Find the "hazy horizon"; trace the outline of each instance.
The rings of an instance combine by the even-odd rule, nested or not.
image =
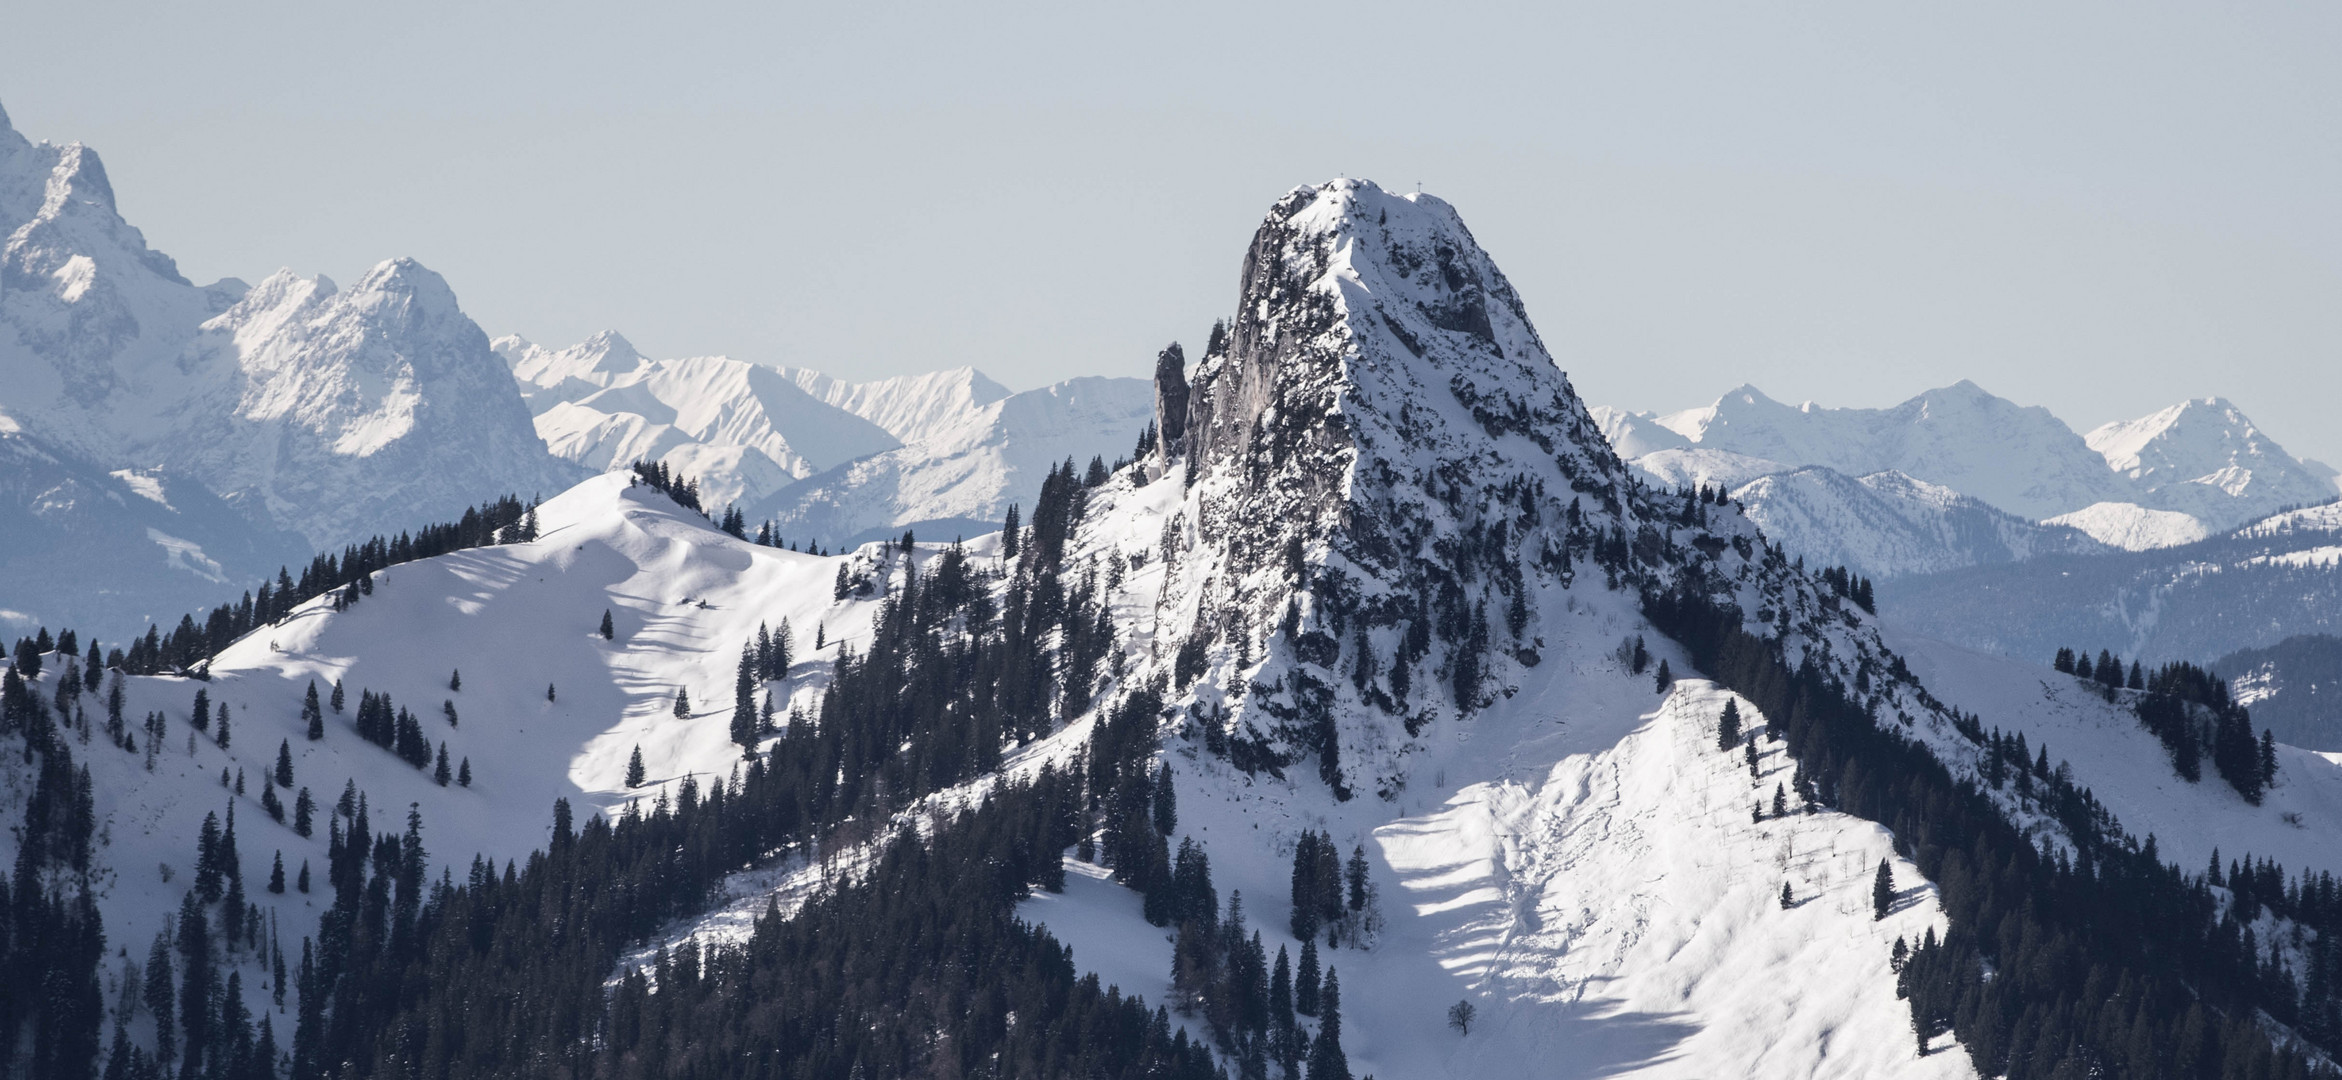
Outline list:
[[[446,276],[482,329],[558,347],[613,328],[651,356],[722,354],[865,379],[969,364],[1016,390],[1086,374],[1143,376],[1166,340],[1195,346],[1233,298],[1243,247],[1267,206],[1290,187],[1348,174],[1453,202],[1521,292],[1542,335],[1589,402],[1668,413],[1750,382],[1780,401],[1880,407],[1964,378],[2086,430],[2197,397],[2227,397],[2294,455],[2342,462],[2342,435],[2327,417],[2342,390],[2342,140],[2335,139],[2342,13],[1991,6],[1936,12],[1640,6],[1509,13],[1415,9],[978,12],[413,6],[391,11],[248,6],[220,14],[168,6],[14,5],[20,53],[0,76],[0,104],[28,138],[85,142],[103,154],[126,216],[193,279],[259,278],[281,267],[348,280],[379,259],[410,255]]]

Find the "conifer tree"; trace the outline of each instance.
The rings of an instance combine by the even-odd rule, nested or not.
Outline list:
[[[461,759],[458,770],[457,779],[458,785],[467,788],[471,786],[472,780],[471,770],[469,765],[468,756]]]
[[[1674,680],[1668,660],[1662,657],[1655,675],[1655,688],[1658,693],[1665,693],[1669,688]]]
[[[689,718],[691,714],[691,708],[686,688],[678,687],[673,704],[673,715],[680,719]]]
[[[730,722],[731,740],[745,749],[754,747],[760,734],[754,694],[759,675],[755,642],[744,643],[737,667],[735,685],[735,701]]]
[[[1309,1080],[1352,1080],[1345,1053],[1341,1043],[1340,990],[1337,971],[1328,968],[1320,995],[1320,1025],[1318,1034],[1311,1042]]]
[[[445,787],[451,782],[451,770],[446,741],[441,741],[438,748],[433,776],[434,781],[438,786]]]
[[[451,672],[451,678],[449,684],[449,690],[452,692],[461,692],[461,685],[460,670],[455,670]]]
[[[1795,904],[1794,896],[1791,884],[1784,880],[1781,890],[1779,900],[1780,907],[1785,910],[1793,908]]]
[[[1736,701],[1728,699],[1720,718],[1718,730],[1718,741],[1719,749],[1727,751],[1733,749],[1739,744],[1741,735],[1741,718]]]
[[[266,887],[271,894],[284,894],[286,886],[285,873],[281,851],[280,849],[275,854],[269,879]]]
[[[305,894],[310,893],[311,885],[310,868],[308,862],[304,860],[297,877],[296,888],[300,893]]]
[[[1785,791],[1782,785],[1777,783],[1773,798],[1771,811],[1773,816],[1777,818],[1787,815],[1787,808]]]
[[[224,702],[220,707],[218,715],[218,728],[216,734],[216,744],[224,750],[231,746],[231,727],[228,707]]]
[[[1348,892],[1348,907],[1353,912],[1363,911],[1367,901],[1370,868],[1363,849],[1363,844],[1355,845],[1346,869]]]
[[[633,749],[624,774],[624,784],[629,789],[641,786],[645,779],[645,768],[639,743]]]
[[[556,701],[556,692],[554,684],[548,683],[546,694],[546,701],[551,702]]]
[[[330,707],[337,715],[344,711],[345,696],[342,679],[336,678],[330,696]]]
[[[324,734],[321,703],[315,680],[309,682],[301,712],[301,717],[308,741],[322,740]]]
[[[1011,503],[1006,512],[1002,534],[1001,551],[1004,559],[1013,559],[1018,555],[1020,524],[1019,508],[1016,503]]]
[[[1319,926],[1320,903],[1316,894],[1317,877],[1315,872],[1317,835],[1314,831],[1304,831],[1297,840],[1290,880],[1291,913],[1289,926],[1294,938],[1305,941],[1313,939]]]
[[[144,974],[143,1001],[153,1018],[156,1035],[155,1059],[166,1067],[176,1058],[176,997],[172,953],[167,934],[158,932],[150,949]]]
[[[278,787],[293,787],[295,778],[293,763],[289,748],[289,740],[280,740],[280,749],[274,769],[273,780]]]
[[[315,802],[308,789],[302,786],[296,795],[294,813],[294,829],[298,836],[307,837],[313,835],[313,818],[315,810]]]
[[[1874,880],[1873,891],[1874,921],[1883,920],[1891,910],[1896,896],[1896,891],[1891,868],[1887,859],[1881,858]]]
[[[1269,985],[1269,1002],[1271,1023],[1280,1032],[1289,1031],[1295,1024],[1294,1014],[1293,983],[1292,969],[1287,949],[1280,944]]]
[[[850,582],[846,564],[842,563],[838,566],[833,586],[833,601],[842,602],[848,596],[850,589]]]
[[[198,688],[195,694],[190,719],[191,725],[198,731],[208,731],[211,718],[210,702],[207,688]]]
[[[458,713],[451,700],[443,700],[443,716],[451,728],[460,726]]]
[[[1152,799],[1152,817],[1154,827],[1159,834],[1168,837],[1176,831],[1177,825],[1176,795],[1173,789],[1171,769],[1167,761],[1161,765],[1153,786]]]
[[[1319,1014],[1320,973],[1318,953],[1314,937],[1304,939],[1296,973],[1294,993],[1296,1011],[1302,1015],[1315,1016]]]
[[[598,630],[601,636],[606,640],[614,640],[614,622],[612,613],[609,609],[605,609],[600,622]]]

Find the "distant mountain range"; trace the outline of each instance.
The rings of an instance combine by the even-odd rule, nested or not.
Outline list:
[[[2189,543],[2287,509],[2332,500],[2337,494],[2333,469],[2289,456],[2234,406],[2219,398],[2187,401],[2147,417],[2078,434],[2043,408],[2016,405],[1965,380],[1882,410],[1783,405],[1749,385],[1730,391],[1708,406],[1662,415],[1598,407],[1593,413],[1616,450],[1651,482],[1674,486],[1717,485],[1731,490],[1776,539],[1795,549],[1881,578],[2008,562],[2042,553],[2089,554],[2097,546],[2135,551]]]
[[[657,460],[699,480],[703,497],[716,504],[739,503],[754,521],[773,521],[785,536],[836,545],[909,531],[977,533],[997,528],[1012,502],[1031,507],[1049,468],[1071,457],[1078,464],[1130,455],[1150,416],[1152,387],[1145,379],[1086,377],[1016,394],[970,367],[862,382],[719,357],[650,361],[613,331],[552,351],[512,336],[496,342],[536,415],[536,430],[556,455],[595,470],[621,469],[636,460]]]

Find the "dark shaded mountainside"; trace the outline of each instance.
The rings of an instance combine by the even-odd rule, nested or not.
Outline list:
[[[2213,662],[2212,670],[2228,683],[2232,698],[2251,709],[2254,721],[2272,731],[2278,741],[2309,749],[2342,752],[2342,639],[2328,633],[2290,636],[2271,646],[2238,650]]]
[[[1921,635],[1988,652],[2039,659],[2076,642],[2127,656],[2200,660],[2247,648],[2272,646],[2292,635],[2342,633],[2342,504],[2327,504],[2283,513],[2232,532],[2181,547],[2086,556],[2048,555],[2020,562],[1880,581],[1879,603],[1897,625]]]
[[[730,775],[584,820],[556,803],[547,847],[524,860],[431,876],[419,811],[386,828],[360,796],[330,810],[321,920],[273,977],[285,1012],[253,1018],[234,992],[241,893],[185,892],[176,947],[147,984],[152,1020],[107,1026],[89,951],[89,836],[71,807],[77,742],[55,714],[35,646],[7,676],[5,730],[55,781],[27,812],[28,835],[56,838],[15,864],[6,968],[34,975],[0,985],[0,1032],[32,1031],[34,1075],[380,1077],[1241,1076],[1349,1080],[1341,979],[1318,966],[1317,936],[1366,932],[1337,902],[1328,923],[1302,917],[1343,878],[1294,872],[1300,967],[1272,966],[1242,902],[1213,889],[1248,837],[1169,843],[1177,813],[1170,762],[1317,815],[1446,784],[1416,773],[1424,745],[1504,715],[1537,672],[1615,645],[1642,701],[1694,668],[1744,695],[1788,768],[1771,815],[1846,813],[1877,822],[1939,891],[1947,928],[1881,957],[1909,1005],[1912,1062],[1940,1062],[1947,1031],[1980,1074],[2013,1077],[2307,1077],[2342,1035],[2335,983],[2342,900],[2331,877],[2252,862],[2231,875],[2170,866],[2057,764],[1935,699],[1883,643],[1854,577],[1805,572],[1717,489],[1656,490],[1632,479],[1535,333],[1519,298],[1447,203],[1345,180],[1293,191],[1273,207],[1246,254],[1235,320],[1215,328],[1191,381],[1175,352],[1160,366],[1155,452],[1113,475],[1052,471],[1028,520],[982,559],[954,544],[921,569],[910,542],[839,562],[836,596],[883,595],[866,640],[840,652],[818,705],[765,732],[754,701],[759,653],[744,648],[732,727],[744,751]],[[1066,887],[1066,851],[1100,860],[1174,939],[1173,993],[1151,1003],[1084,974],[1056,937],[1018,917],[1020,900]],[[770,898],[743,938],[620,960],[716,900],[726,879],[748,866],[820,868],[802,903]],[[1721,752],[1758,754],[1755,732],[1715,736]]]

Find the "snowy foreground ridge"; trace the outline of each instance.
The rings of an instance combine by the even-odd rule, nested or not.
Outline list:
[[[1446,202],[1345,179],[1292,191],[1272,209],[1245,256],[1239,305],[1194,362],[1167,349],[1153,392],[1156,441],[1135,462],[1082,485],[1064,548],[1065,577],[1099,596],[1111,642],[1095,693],[1030,741],[1004,746],[998,770],[927,796],[883,825],[918,831],[1013,779],[1083,763],[1108,714],[1144,686],[1163,688],[1148,765],[1170,768],[1179,834],[1207,851],[1220,898],[1240,894],[1268,953],[1302,951],[1286,923],[1294,850],[1306,833],[1363,855],[1371,900],[1322,963],[1339,972],[1348,1070],[1357,1077],[1877,1077],[1974,1075],[1969,1054],[1946,1033],[1918,1041],[1892,965],[1893,946],[1946,935],[1945,901],[1900,837],[1815,795],[1784,740],[1793,721],[1696,673],[1695,654],[1645,617],[1652,595],[1742,612],[1737,630],[1850,691],[1880,727],[1971,784],[1987,767],[1965,713],[2036,748],[2115,817],[2189,866],[2254,851],[2298,869],[2342,870],[2342,766],[2288,747],[2265,803],[2249,805],[2224,783],[2175,780],[2158,745],[2120,705],[2067,675],[1891,635],[1846,593],[1798,569],[1720,489],[1658,490],[1637,480],[1539,339],[1521,299]],[[315,932],[329,890],[260,892],[271,858],[323,874],[327,809],[347,787],[366,796],[378,833],[419,813],[435,879],[463,880],[476,852],[500,866],[546,846],[551,802],[606,815],[735,781],[743,766],[731,725],[743,646],[787,625],[795,663],[747,689],[785,725],[818,704],[843,651],[864,648],[887,601],[964,555],[980,588],[1008,594],[1007,536],[876,543],[822,557],[737,540],[653,490],[613,473],[584,481],[538,507],[537,538],[391,566],[345,611],[322,596],[214,657],[208,679],[122,678],[125,716],[161,715],[136,752],[83,742],[102,841],[95,859],[115,981],[174,920],[204,815],[233,810],[239,849],[271,939],[288,948]],[[1074,965],[1151,1004],[1171,999],[1173,944],[1109,867],[1066,848],[1067,888],[1033,893],[1016,911],[1071,948]],[[740,944],[765,910],[788,911],[878,850],[874,841],[745,866],[710,910],[675,923],[625,956],[612,982],[687,943]],[[322,740],[304,737],[303,698],[335,687],[390,695],[471,779],[449,785],[352,735],[348,712],[328,711]],[[605,340],[593,354],[506,353],[565,405],[630,401],[647,417],[655,375]],[[259,809],[280,744],[320,806],[318,835],[303,838]],[[2072,851],[2045,803],[1996,785],[1984,797],[2044,852]],[[1981,514],[1943,486],[1868,478],[1861,487],[1968,517],[1905,518],[1909,537]],[[263,951],[230,954],[249,1007],[290,1031]],[[2266,913],[2253,923],[2274,956],[2298,967],[2306,937]],[[196,736],[188,720],[197,688],[234,737]],[[28,791],[13,775],[0,788],[0,811],[21,818]],[[853,390],[794,386],[852,418]],[[871,430],[918,429],[916,415],[873,408]],[[28,689],[51,700],[66,664],[56,656]],[[1882,862],[1895,885],[1882,913],[1873,889]],[[1742,742],[1719,746],[1726,711],[1738,714]],[[2007,546],[2053,542],[2011,529],[1991,536]],[[1205,1019],[1174,1014],[1171,1022],[1208,1042]],[[1447,1022],[1458,1002],[1474,1007],[1468,1033]]]

